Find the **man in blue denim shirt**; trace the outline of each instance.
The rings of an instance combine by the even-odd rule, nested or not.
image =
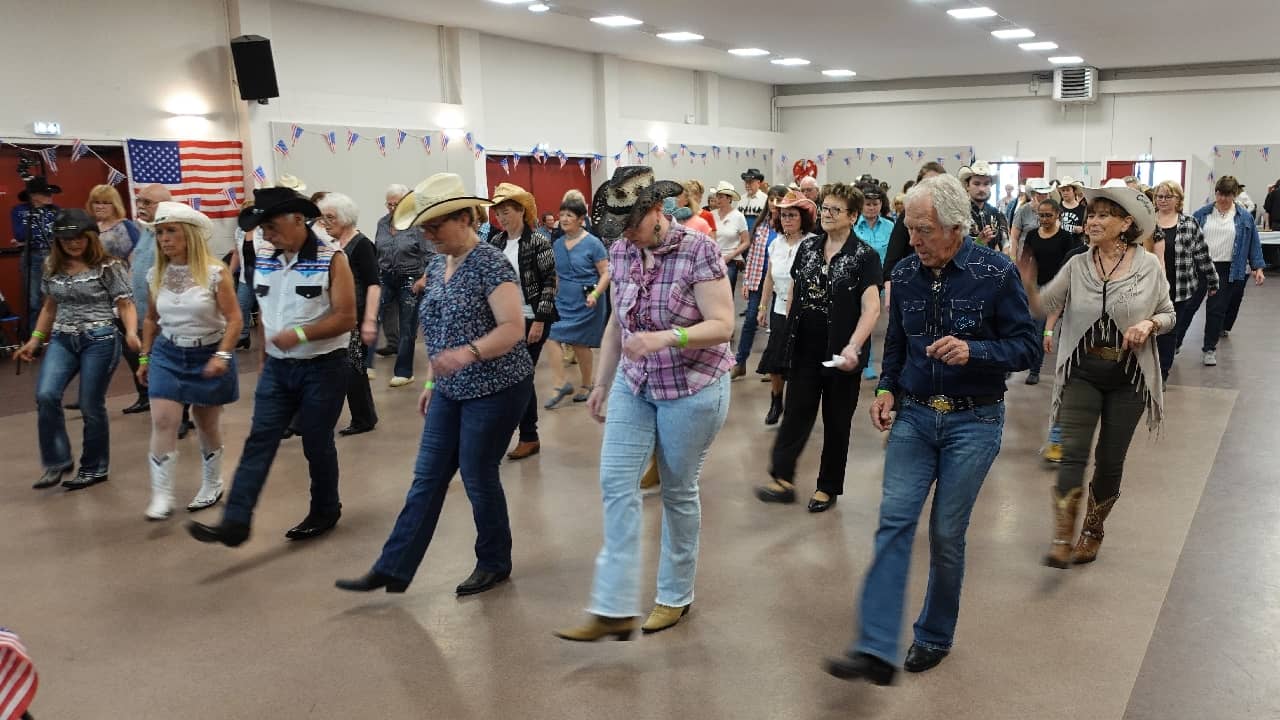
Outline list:
[[[952,648],[964,570],[965,536],[971,512],[987,473],[1000,448],[1004,418],[1005,374],[1030,367],[1038,340],[1016,267],[1005,255],[965,237],[970,223],[969,198],[956,178],[940,174],[913,187],[906,200],[906,222],[916,254],[903,259],[895,269],[881,380],[871,412],[873,424],[882,432],[892,427],[886,452],[879,526],[875,541],[875,557],[864,582],[858,635],[845,656],[827,662],[827,672],[843,679],[860,678],[882,685],[892,682],[899,653],[899,639],[912,545],[919,517],[933,485],[935,494],[930,521],[930,577],[924,605],[915,627],[915,639],[904,664],[908,672],[921,672],[937,665]],[[896,420],[890,415],[895,403],[901,403]]]

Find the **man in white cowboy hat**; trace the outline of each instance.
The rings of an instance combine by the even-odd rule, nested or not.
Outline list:
[[[1010,231],[1010,242],[1007,250],[1009,255],[1016,259],[1021,245],[1021,239],[1031,232],[1036,232],[1039,226],[1038,210],[1039,204],[1049,197],[1053,190],[1053,185],[1043,178],[1029,178],[1024,185],[1029,200],[1018,208],[1014,217]]]
[[[307,223],[321,215],[316,205],[288,187],[255,189],[255,205],[240,212],[239,227],[247,232],[259,227],[270,246],[260,251],[255,261],[254,284],[259,304],[266,356],[255,394],[253,419],[220,525],[189,524],[189,533],[199,541],[235,547],[248,540],[253,513],[283,434],[295,415],[299,418],[304,453],[308,462],[311,482],[311,506],[305,519],[285,534],[289,540],[307,540],[332,530],[342,513],[338,490],[339,468],[333,432],[343,406],[349,369],[348,342],[356,323],[354,279],[347,259],[335,244],[321,240]]]
[[[978,243],[996,250],[1003,250],[1008,243],[1008,224],[1005,216],[989,204],[994,173],[988,162],[976,162],[972,165],[960,169],[957,176],[966,189],[970,198],[972,221],[970,233]]]

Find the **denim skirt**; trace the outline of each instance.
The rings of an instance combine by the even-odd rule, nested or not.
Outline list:
[[[177,347],[162,335],[154,341],[150,357],[149,374],[149,396],[197,406],[218,406],[235,402],[239,397],[237,360],[233,355],[225,373],[218,377],[206,378],[202,375],[203,370],[217,349],[217,345],[188,348]]]

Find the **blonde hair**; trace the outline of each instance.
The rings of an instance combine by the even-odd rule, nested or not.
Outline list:
[[[1162,188],[1177,198],[1177,210],[1181,213],[1184,207],[1185,194],[1181,185],[1177,181],[1169,180],[1165,180],[1155,186],[1153,190],[1153,194],[1159,193]]]
[[[161,223],[156,226],[174,224],[181,228],[187,247],[187,265],[193,279],[202,286],[208,282],[211,269],[217,267],[225,268],[221,260],[211,255],[206,241],[195,226],[187,223]],[[156,297],[170,262],[166,254],[159,249],[158,242],[153,275],[149,284],[152,297]],[[211,292],[217,289],[210,287]]]
[[[96,202],[109,202],[113,207],[117,219],[122,219],[126,218],[126,214],[122,199],[119,193],[113,186],[104,184],[94,186],[90,191],[86,203],[85,209],[93,217],[93,204]]]
[[[685,181],[684,186],[685,190],[690,207],[696,211],[701,210],[704,199],[705,191],[704,185],[699,181],[695,179]]]

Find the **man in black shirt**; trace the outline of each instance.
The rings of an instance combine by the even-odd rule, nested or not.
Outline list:
[[[972,221],[970,233],[978,243],[1002,252],[1008,246],[1009,234],[1008,222],[1004,215],[989,203],[994,175],[990,165],[985,162],[977,162],[969,167],[961,168],[957,176],[966,188],[970,197]]]

